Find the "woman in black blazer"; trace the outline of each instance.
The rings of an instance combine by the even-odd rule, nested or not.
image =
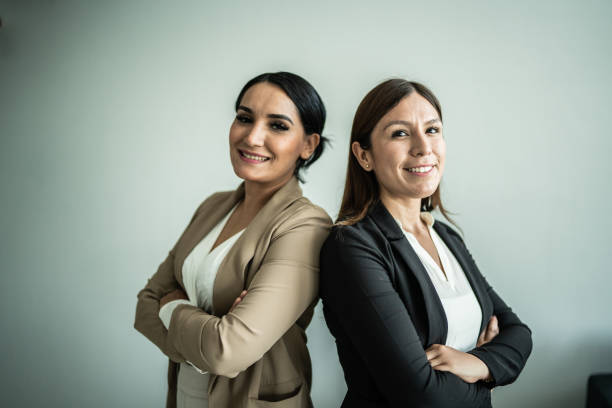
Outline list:
[[[345,191],[337,223],[321,251],[320,290],[326,322],[336,341],[348,388],[342,407],[491,407],[490,391],[493,387],[512,383],[522,370],[532,349],[531,332],[502,300],[482,276],[459,234],[442,222],[433,220],[429,212],[436,209],[449,218],[441,202],[439,185],[444,169],[445,149],[440,105],[433,93],[423,85],[393,78],[376,86],[362,101],[354,117]],[[462,282],[466,292],[454,304],[440,294],[454,291],[456,282]],[[460,350],[448,345],[451,327],[454,339],[461,338],[467,346]]]

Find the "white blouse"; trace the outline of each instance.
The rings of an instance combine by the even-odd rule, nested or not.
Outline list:
[[[466,276],[459,263],[444,242],[433,229],[434,219],[429,212],[422,212],[421,219],[427,224],[429,232],[439,256],[444,272],[440,268],[430,255],[420,244],[414,235],[401,228],[410,244],[418,256],[434,286],[445,312],[448,324],[448,330],[446,345],[458,350],[466,352],[475,348],[479,334],[482,316],[482,311]]]
[[[229,218],[236,208],[235,206],[194,248],[185,259],[182,268],[183,283],[189,300],[176,300],[166,303],[159,311],[159,317],[166,328],[170,327],[172,313],[178,305],[187,304],[198,307],[209,313],[212,313],[214,282],[220,265],[227,254],[244,231],[244,229],[224,241],[211,251],[211,249]],[[198,368],[194,366],[196,370],[202,373]]]

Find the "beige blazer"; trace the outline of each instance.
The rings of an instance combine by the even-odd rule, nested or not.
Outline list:
[[[319,251],[329,232],[331,221],[326,212],[303,197],[297,179],[293,178],[271,197],[233,246],[219,267],[213,290],[213,315],[190,305],[179,305],[173,313],[170,327],[167,331],[158,316],[159,300],[166,294],[183,285],[182,268],[185,258],[201,240],[244,196],[244,183],[235,191],[215,193],[201,204],[173,249],[143,290],[139,293],[134,327],[161,349],[170,359],[167,407],[176,407],[176,385],[179,363],[186,360],[211,373],[208,389],[210,408],[241,407],[310,407],[311,365],[306,343],[305,329],[311,320],[318,293]],[[249,290],[247,296],[228,314],[233,301],[245,289]]]

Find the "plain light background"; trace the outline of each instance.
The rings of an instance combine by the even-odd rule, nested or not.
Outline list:
[[[172,246],[199,203],[213,191],[234,189],[239,183],[230,166],[227,140],[234,100],[245,81],[262,72],[288,70],[306,77],[317,89],[328,106],[326,133],[334,143],[306,175],[305,194],[336,217],[342,192],[352,116],[363,95],[383,79],[397,76],[426,83],[442,101],[448,150],[442,197],[465,233],[465,241],[491,284],[533,330],[534,351],[517,383],[493,391],[494,407],[576,407],[584,405],[587,376],[596,371],[612,371],[610,208],[612,80],[612,3],[608,1],[446,1],[260,1],[191,1],[169,2],[137,1],[0,1],[0,123],[1,261],[0,332],[2,405],[13,407],[162,407],[165,399],[167,359],[132,327],[136,296]],[[312,396],[316,407],[338,407],[346,389],[333,344],[319,307],[308,332],[314,371]]]

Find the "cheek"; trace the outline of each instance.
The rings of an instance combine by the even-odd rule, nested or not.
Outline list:
[[[442,139],[434,148],[434,153],[438,159],[441,170],[444,166],[445,159],[446,153],[446,145],[444,140]]]
[[[230,145],[236,144],[241,138],[241,133],[238,127],[234,124],[230,127],[229,136],[229,141]]]
[[[287,161],[292,162],[296,161],[301,151],[301,143],[297,136],[293,135],[289,137],[282,137],[273,139],[269,141],[268,145],[268,149],[276,156],[278,160],[283,161]]]
[[[380,154],[375,157],[375,162],[377,170],[380,172],[391,174],[395,174],[399,170],[401,170],[404,160],[404,156],[400,153],[399,149],[388,148]]]

